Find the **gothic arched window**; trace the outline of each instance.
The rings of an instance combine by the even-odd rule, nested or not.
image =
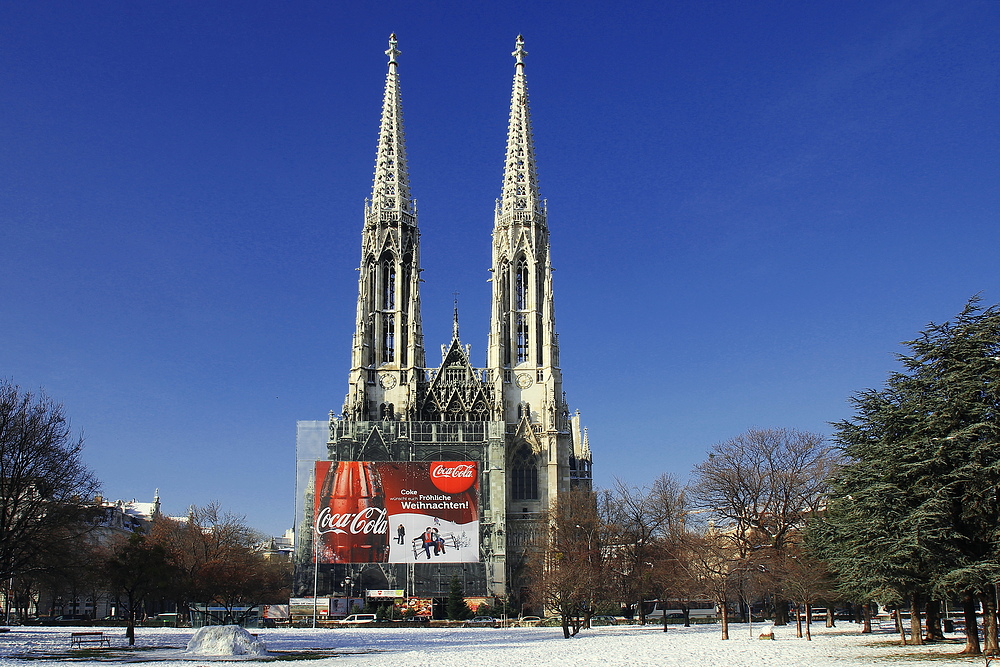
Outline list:
[[[523,363],[528,361],[529,343],[529,333],[528,318],[523,314],[517,314],[517,363]]]
[[[511,462],[511,500],[538,500],[538,472],[537,459],[528,446],[522,446],[516,452]]]
[[[395,359],[395,323],[394,318],[391,314],[386,316],[384,320],[383,343],[383,362],[393,362]]]
[[[524,311],[528,309],[528,293],[529,277],[527,264],[522,258],[517,265],[515,276],[515,306],[517,311]]]
[[[395,307],[396,273],[394,264],[388,259],[383,262],[383,305],[382,310],[393,310]]]

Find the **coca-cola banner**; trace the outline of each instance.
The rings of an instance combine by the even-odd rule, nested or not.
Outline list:
[[[404,462],[315,461],[316,503],[315,507],[316,555],[320,563],[354,563],[479,562],[478,470],[477,463],[468,461]]]

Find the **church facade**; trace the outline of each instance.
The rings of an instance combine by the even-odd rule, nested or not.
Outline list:
[[[410,192],[400,92],[396,35],[390,37],[388,62],[372,195],[365,205],[356,317],[347,395],[340,415],[331,414],[327,427],[325,459],[332,461],[475,461],[479,476],[479,563],[315,564],[312,559],[313,484],[304,484],[297,544],[296,595],[349,595],[364,589],[403,589],[409,597],[447,596],[449,582],[457,575],[467,596],[516,598],[524,585],[521,575],[525,558],[548,508],[573,488],[590,489],[592,460],[586,431],[581,427],[580,414],[570,412],[563,390],[556,330],[546,206],[539,192],[527,90],[523,39],[518,36],[502,192],[495,205],[492,239],[492,306],[485,367],[473,366],[469,347],[460,341],[456,307],[452,340],[444,346],[441,365],[430,368],[426,362],[420,312],[420,239],[416,208]]]

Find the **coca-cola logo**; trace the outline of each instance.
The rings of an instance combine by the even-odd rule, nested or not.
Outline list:
[[[382,508],[372,506],[355,513],[333,513],[329,507],[324,507],[319,513],[316,519],[316,530],[317,534],[333,533],[338,534],[386,534],[388,530],[387,511]]]
[[[477,476],[477,464],[473,462],[432,462],[430,469],[430,475],[432,482],[436,488],[445,493],[455,494],[463,492],[470,488],[475,483]]]

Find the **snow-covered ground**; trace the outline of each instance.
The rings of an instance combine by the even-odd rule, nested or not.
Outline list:
[[[899,647],[898,637],[887,633],[860,635],[860,626],[842,622],[834,630],[813,625],[813,642],[795,638],[795,626],[776,628],[775,642],[756,639],[763,627],[755,623],[752,636],[747,625],[733,624],[730,641],[719,640],[719,626],[671,627],[665,634],[659,627],[623,625],[583,630],[575,639],[563,640],[560,628],[386,628],[272,629],[255,631],[275,658],[300,658],[295,663],[325,667],[449,667],[561,665],[567,666],[598,665],[602,667],[698,665],[729,667],[807,666],[812,667],[857,667],[883,664],[898,667],[964,664],[982,666],[983,659],[960,658],[957,654],[963,645],[958,634],[951,643],[914,647]],[[73,660],[74,665],[106,665],[110,663],[152,663],[159,667],[193,667],[207,665],[214,658],[203,655],[185,655],[184,651],[194,632],[189,629],[137,629],[137,646],[130,650],[125,644],[123,628],[14,627],[0,634],[0,664],[4,667],[37,667]],[[70,631],[103,631],[112,637],[112,650],[70,651]],[[228,656],[217,660],[240,660],[240,667],[263,664],[261,657]]]

